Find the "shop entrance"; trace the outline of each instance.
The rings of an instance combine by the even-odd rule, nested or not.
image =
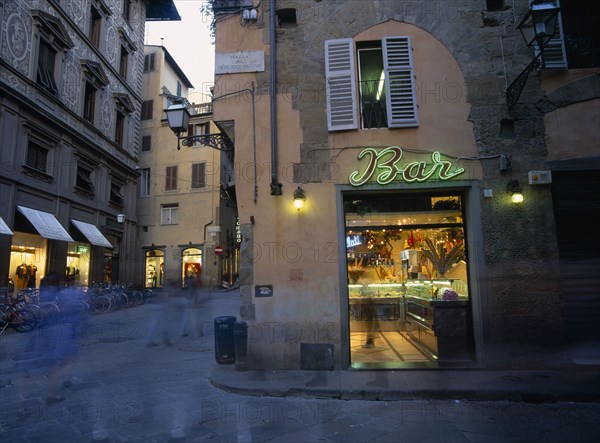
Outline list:
[[[188,248],[182,251],[182,285],[186,288],[196,288],[201,286],[202,258],[202,251],[197,248]]]
[[[164,283],[164,253],[162,250],[154,249],[146,252],[145,263],[145,287],[150,288],[163,287]]]
[[[464,217],[463,196],[459,193],[361,193],[344,194],[344,210],[347,265],[350,359],[351,367],[364,369],[418,367],[437,367],[442,363],[457,362],[472,359],[472,334]]]

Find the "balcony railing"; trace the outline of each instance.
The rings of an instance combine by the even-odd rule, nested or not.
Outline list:
[[[211,102],[207,102],[209,103],[201,103],[197,104],[195,103],[191,103],[190,106],[189,110],[191,115],[195,115],[210,114],[213,112],[213,106]]]

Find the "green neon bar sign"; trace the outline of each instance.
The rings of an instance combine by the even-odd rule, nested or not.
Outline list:
[[[403,153],[402,149],[398,145],[379,150],[371,147],[363,149],[357,156],[359,161],[366,157],[367,162],[366,167],[362,170],[359,169],[352,172],[349,176],[349,183],[354,186],[360,186],[366,183],[375,175],[376,182],[381,185],[386,185],[394,181],[399,175],[406,183],[420,182],[424,182],[431,179],[438,179],[443,181],[451,179],[465,172],[465,168],[458,168],[448,161],[442,160],[440,152],[436,151],[431,154],[431,163],[420,161],[416,161],[405,164],[403,169],[398,164],[402,157]]]

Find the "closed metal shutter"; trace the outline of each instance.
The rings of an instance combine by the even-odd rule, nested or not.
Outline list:
[[[600,331],[600,170],[587,170],[585,171],[552,171],[552,191],[560,260],[560,276],[562,288],[563,318],[566,338],[570,341],[597,339]]]

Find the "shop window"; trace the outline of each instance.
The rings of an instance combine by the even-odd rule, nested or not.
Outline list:
[[[182,277],[183,287],[192,290],[201,286],[202,258],[202,251],[197,248],[187,248],[182,251]]]
[[[472,354],[467,321],[470,297],[469,293],[465,228],[461,193],[404,194],[400,193],[374,194],[345,194],[344,204],[351,365],[360,368],[404,367],[408,365],[424,365],[444,359],[469,359]],[[444,331],[446,315],[455,316],[451,331]],[[449,340],[437,338],[449,335],[460,338]],[[452,312],[442,310],[451,306]]]
[[[150,168],[146,168],[141,170],[140,175],[139,187],[140,197],[146,197],[150,196]]]
[[[144,57],[144,63],[143,72],[146,73],[150,72],[155,70],[155,60],[156,54],[154,53],[149,53],[151,54],[146,54]]]
[[[328,126],[330,131],[354,129],[358,128],[357,108],[360,109],[361,127],[365,129],[385,127],[391,128],[418,127],[418,117],[416,100],[411,38],[407,36],[386,37],[380,41],[358,43],[356,48],[358,55],[359,96],[357,101],[356,92],[356,81],[355,50],[352,38],[325,41],[326,76],[327,80],[327,108]]]
[[[206,162],[196,163],[192,164],[192,179],[191,188],[204,188],[206,185]]]
[[[164,283],[164,253],[162,250],[154,249],[146,252],[145,261],[145,286],[150,288],[157,287],[162,287]]]
[[[153,100],[142,101],[141,116],[141,120],[149,120],[153,118]]]
[[[161,225],[177,225],[179,222],[179,203],[173,204],[167,204],[161,205]]]
[[[165,190],[170,191],[177,190],[178,186],[178,166],[166,166],[165,183]]]

